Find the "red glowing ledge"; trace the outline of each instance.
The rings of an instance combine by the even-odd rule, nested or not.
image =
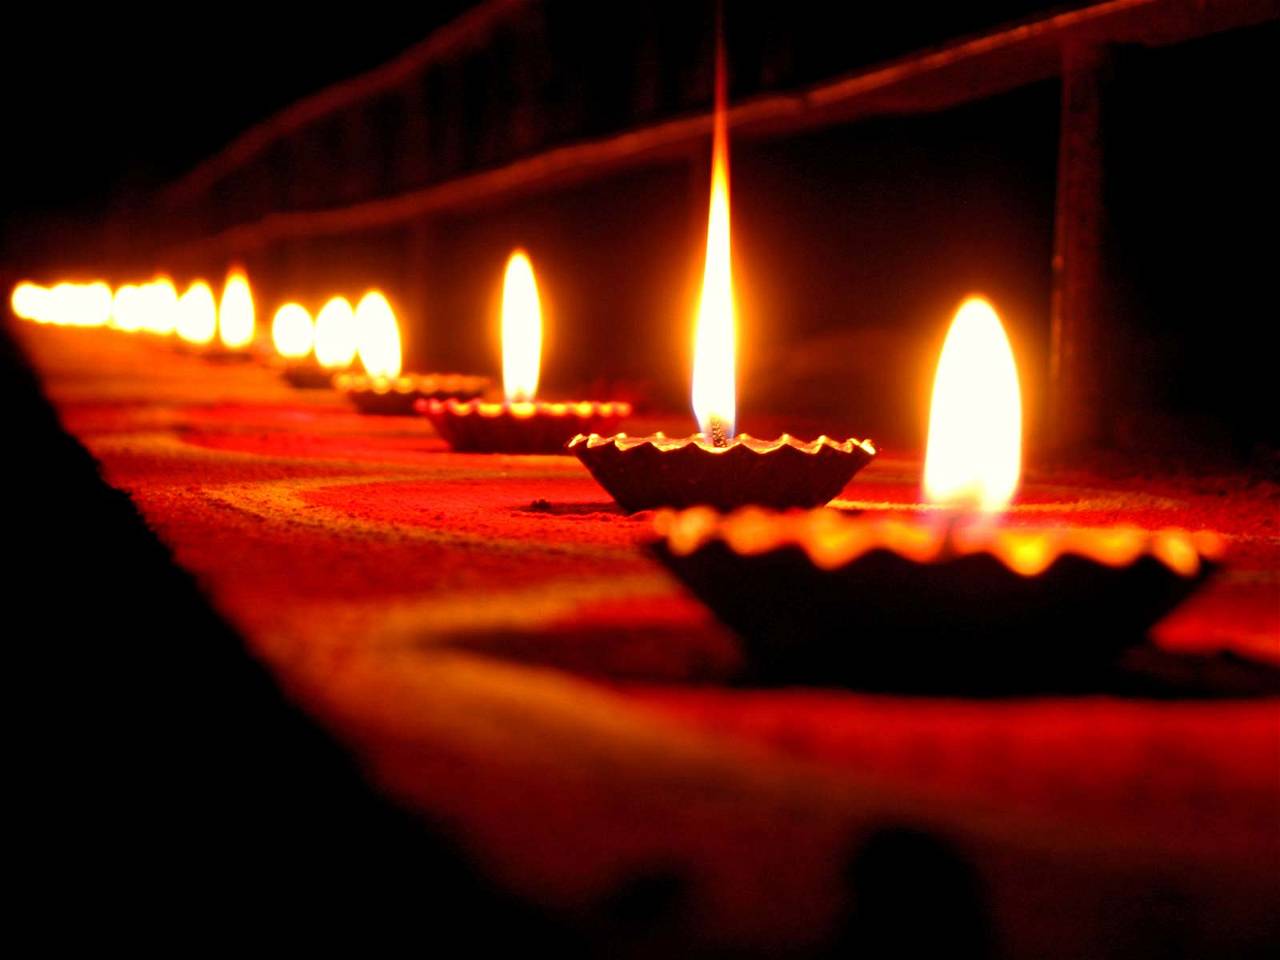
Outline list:
[[[725,511],[747,505],[783,508],[820,506],[833,499],[877,453],[870,441],[849,440],[837,441],[824,436],[805,442],[785,434],[770,442],[741,433],[721,447],[702,434],[676,439],[660,433],[646,437],[579,435],[569,443],[569,449],[627,512],[666,507],[712,506]]]

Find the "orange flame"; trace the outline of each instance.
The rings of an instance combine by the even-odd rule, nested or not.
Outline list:
[[[357,352],[367,374],[371,376],[392,378],[398,376],[401,370],[401,345],[399,329],[395,314],[386,298],[381,292],[374,290],[365,294],[359,302],[355,311],[355,320],[357,331]]]
[[[112,304],[110,324],[113,328],[127,332],[136,332],[142,328],[144,319],[142,309],[145,299],[145,293],[143,287],[133,284],[123,284],[114,292]]]
[[[186,342],[198,345],[208,344],[216,336],[218,319],[217,306],[211,289],[205,281],[197,281],[192,283],[178,300],[176,314],[176,333]]]
[[[314,331],[311,315],[302,305],[290,302],[283,305],[276,311],[272,323],[272,340],[278,355],[291,359],[300,359],[306,357],[312,350]]]
[[[731,264],[728,145],[725,100],[725,70],[722,50],[718,50],[711,189],[703,280],[696,321],[692,386],[692,403],[701,431],[721,445],[734,435],[736,416],[736,313]]]
[[[1010,344],[996,311],[987,300],[974,296],[961,303],[944,342],[934,381],[924,475],[924,493],[931,502],[995,512],[1004,509],[1018,487],[1021,469],[1022,410],[1017,369]]]
[[[138,298],[138,306],[141,328],[149,332],[160,335],[169,335],[175,331],[178,315],[178,294],[171,280],[166,277],[161,277],[150,283],[142,285]]]
[[[255,308],[248,280],[243,271],[235,270],[227,277],[218,310],[218,330],[222,344],[229,349],[243,349],[253,342],[255,331]]]
[[[317,315],[315,320],[314,345],[316,359],[320,366],[328,371],[348,368],[355,358],[357,347],[357,328],[353,309],[346,297],[336,296],[327,301]]]
[[[15,286],[11,292],[10,303],[12,311],[18,318],[40,323],[48,323],[49,317],[50,289],[29,281],[22,281]]]
[[[542,342],[542,315],[539,295],[531,262],[523,250],[517,249],[509,257],[504,276],[501,321],[504,393],[509,402],[530,402],[535,398],[539,379]]]

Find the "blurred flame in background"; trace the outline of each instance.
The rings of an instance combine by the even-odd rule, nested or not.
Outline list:
[[[291,302],[283,305],[276,311],[272,323],[271,330],[273,343],[278,354],[283,357],[291,359],[301,359],[311,353],[314,336],[314,329],[311,316],[307,310],[299,304]]]
[[[179,337],[188,343],[202,345],[210,343],[216,334],[218,321],[217,306],[211,289],[206,282],[199,280],[192,283],[178,300],[176,315],[176,331]]]
[[[399,328],[394,312],[386,298],[380,291],[371,290],[362,297],[355,310],[355,321],[357,332],[357,352],[367,374],[371,376],[392,378],[398,376],[401,370],[401,345]]]
[[[178,294],[172,281],[166,277],[161,277],[142,286],[140,309],[142,329],[157,335],[168,335],[175,332],[178,316]]]
[[[22,281],[13,288],[10,299],[11,308],[14,315],[22,319],[39,323],[49,323],[50,295],[48,288],[30,281]]]
[[[1008,338],[993,305],[981,297],[970,297],[961,304],[953,320],[940,355],[933,388],[924,475],[924,493],[929,502],[993,512],[1003,510],[1017,490],[1021,472],[1022,410],[1017,368]]]
[[[327,370],[340,370],[350,366],[355,358],[357,350],[357,331],[355,313],[350,303],[345,297],[335,296],[324,304],[316,317],[314,329],[314,349],[318,365]]]
[[[531,261],[523,249],[517,249],[510,256],[505,269],[501,313],[501,331],[504,393],[509,402],[527,402],[535,399],[539,378],[543,336],[541,305]]]
[[[222,344],[229,349],[243,349],[253,342],[255,331],[255,312],[253,299],[247,277],[242,270],[233,270],[226,279],[218,310],[218,331]]]
[[[127,332],[136,332],[143,327],[143,314],[142,309],[145,296],[143,288],[138,285],[126,283],[117,288],[113,297],[110,324],[112,328]]]

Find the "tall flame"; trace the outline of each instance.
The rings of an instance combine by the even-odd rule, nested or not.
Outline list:
[[[227,277],[218,310],[218,330],[222,344],[229,349],[243,349],[253,342],[255,331],[255,308],[249,284],[244,272],[236,269]]]
[[[510,256],[505,269],[502,300],[501,327],[504,393],[509,402],[529,402],[535,398],[539,379],[542,342],[542,315],[539,295],[531,262],[523,250],[517,249]]]
[[[701,431],[721,445],[734,435],[736,415],[736,313],[731,264],[728,139],[725,100],[725,72],[723,50],[718,48],[717,59],[711,190],[703,281],[696,319],[692,392],[692,403]]]
[[[283,357],[291,359],[300,359],[306,357],[312,350],[314,331],[311,315],[302,305],[290,302],[283,305],[277,310],[273,318],[271,331],[273,343],[278,354]]]
[[[203,281],[196,281],[191,284],[178,300],[176,315],[176,331],[179,337],[190,343],[200,345],[209,343],[214,337],[217,331],[217,306],[211,288]]]
[[[357,351],[365,370],[370,376],[391,378],[398,376],[401,370],[401,345],[398,323],[390,304],[381,292],[374,290],[365,294],[359,302],[355,311],[355,319],[357,330]]]
[[[357,349],[357,330],[354,310],[346,297],[336,296],[327,301],[316,316],[314,334],[314,347],[317,363],[326,370],[339,370],[350,366],[355,358]]]
[[[1022,415],[1018,373],[1010,344],[996,311],[987,300],[975,296],[961,303],[947,335],[935,374],[924,474],[924,492],[930,502],[981,509],[990,512],[1003,510],[1016,490],[1020,479]]]

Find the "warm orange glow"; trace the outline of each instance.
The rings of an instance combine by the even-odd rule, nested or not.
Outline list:
[[[272,322],[272,340],[278,354],[288,359],[300,359],[306,357],[312,350],[314,331],[311,315],[304,307],[296,303],[286,303],[277,310]]]
[[[355,323],[357,331],[357,352],[367,374],[376,377],[397,377],[401,370],[401,344],[398,324],[393,310],[383,294],[376,290],[366,293],[359,302],[355,311]]]
[[[255,331],[255,310],[251,290],[246,276],[240,271],[233,271],[227,278],[218,310],[218,330],[222,344],[229,349],[243,349],[253,342]]]
[[[518,249],[511,254],[507,263],[504,277],[501,320],[504,394],[509,402],[529,402],[535,398],[539,379],[542,342],[542,317],[540,301],[532,265],[526,253]]]
[[[16,285],[11,292],[10,304],[14,315],[22,319],[43,323],[48,322],[49,314],[50,291],[43,286],[27,281],[23,281]]]
[[[724,98],[724,75],[722,58],[717,59],[717,98],[714,124],[711,190],[703,281],[696,318],[692,391],[692,403],[701,431],[720,443],[734,436],[736,416],[736,313],[731,264],[728,145]]]
[[[211,288],[203,280],[192,283],[184,294],[178,299],[176,315],[176,333],[186,342],[199,345],[207,344],[212,341],[217,331],[217,306]]]
[[[138,296],[138,308],[141,328],[149,332],[160,335],[169,335],[175,331],[178,315],[178,294],[171,280],[166,277],[162,277],[150,283],[142,285]]]
[[[991,512],[1004,509],[1016,490],[1020,479],[1022,414],[1017,369],[1011,348],[996,311],[985,299],[974,297],[964,301],[957,312],[943,346],[934,381],[924,476],[924,493],[930,502]]]
[[[354,361],[357,349],[357,329],[353,307],[345,297],[338,296],[331,299],[322,307],[315,320],[314,345],[316,360],[322,368],[329,370],[346,369]]]
[[[66,282],[58,283],[49,292],[45,313],[45,321],[58,325],[86,327],[104,326],[110,321],[113,301],[111,288],[104,282],[96,281],[88,284]]]
[[[134,332],[141,329],[143,322],[142,306],[145,298],[142,287],[134,284],[123,284],[114,292],[111,311],[110,326],[121,331]]]

